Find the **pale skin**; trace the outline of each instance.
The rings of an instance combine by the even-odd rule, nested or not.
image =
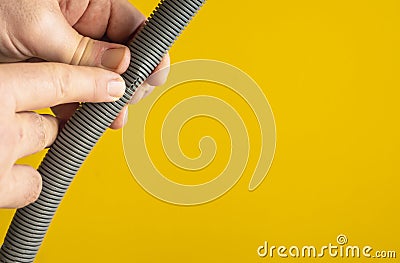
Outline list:
[[[125,85],[120,75],[129,66],[130,54],[126,46],[122,45],[130,39],[145,20],[145,16],[125,0],[0,0],[0,65],[0,208],[19,208],[34,202],[39,196],[42,185],[41,175],[31,166],[14,164],[20,158],[38,152],[51,145],[57,136],[59,128],[73,113],[80,102],[108,102],[116,100],[124,94]],[[132,102],[137,102],[156,86],[162,85],[168,76],[169,56],[167,55],[143,85],[145,91],[138,92]],[[121,128],[125,124],[127,108],[125,108],[111,126],[114,130]],[[52,106],[55,116],[38,114],[32,111]]]

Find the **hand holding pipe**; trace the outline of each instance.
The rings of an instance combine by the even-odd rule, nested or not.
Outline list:
[[[0,251],[0,262],[33,262],[53,217],[61,201],[73,179],[86,158],[94,146],[125,105],[129,102],[135,91],[151,73],[161,60],[173,43],[200,8],[206,0],[162,0],[148,20],[128,46],[131,52],[131,60],[129,68],[122,76],[126,83],[126,91],[122,98],[115,102],[105,103],[84,103],[74,114],[62,130],[40,165],[38,170],[42,176],[43,180],[42,191],[37,201],[16,211]]]

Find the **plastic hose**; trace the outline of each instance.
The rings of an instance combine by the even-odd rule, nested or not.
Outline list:
[[[122,76],[126,83],[126,91],[122,98],[115,102],[107,103],[84,103],[74,114],[62,130],[54,143],[47,153],[38,170],[42,176],[43,180],[42,191],[37,201],[21,209],[17,209],[0,250],[0,262],[33,262],[55,213],[62,199],[76,174],[93,147],[123,108],[131,99],[135,91],[152,72],[161,60],[173,43],[206,0],[162,0],[143,27],[129,45],[131,53],[131,60],[129,68]]]

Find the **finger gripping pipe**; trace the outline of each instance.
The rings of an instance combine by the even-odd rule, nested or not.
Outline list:
[[[96,143],[105,131],[119,114],[122,109],[130,100],[135,91],[152,72],[160,62],[164,55],[206,0],[162,0],[143,27],[129,45],[131,53],[131,60],[129,68],[122,76],[126,83],[126,91],[122,98],[115,102],[107,103],[84,103],[74,114],[62,130],[40,165],[38,170],[43,177],[43,186],[42,191],[37,201],[23,208],[17,210],[10,225],[3,244],[0,250],[0,262],[33,262],[53,217],[61,201],[73,179],[84,161]]]

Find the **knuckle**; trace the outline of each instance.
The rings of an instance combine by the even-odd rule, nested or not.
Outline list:
[[[44,149],[46,146],[46,135],[45,120],[43,116],[37,113],[33,112],[30,113],[31,117],[31,121],[30,122],[32,126],[33,124],[33,129],[35,137],[37,138],[35,144],[36,142],[37,149]],[[23,131],[21,133],[25,134]]]
[[[41,176],[36,170],[32,169],[33,171],[33,173],[31,177],[30,176],[29,187],[29,191],[26,192],[24,200],[25,200],[25,202],[24,206],[30,204],[34,202],[39,198],[42,188],[42,178]]]
[[[101,100],[102,95],[101,91],[103,86],[104,86],[102,82],[98,78],[94,77],[91,80],[91,93],[91,97],[90,99],[97,101]],[[94,71],[93,73],[95,73]],[[95,77],[95,74],[94,75]]]
[[[70,68],[66,66],[62,67],[58,66],[54,64],[50,64],[52,65],[49,65],[51,74],[53,76],[52,83],[53,89],[55,93],[54,95],[56,99],[59,103],[64,102],[69,98],[70,92],[70,85],[72,77],[72,73]]]
[[[94,79],[94,82],[92,90],[92,99],[96,101],[100,101],[102,96],[101,95],[101,86],[102,86],[100,82],[96,79],[95,81]]]

